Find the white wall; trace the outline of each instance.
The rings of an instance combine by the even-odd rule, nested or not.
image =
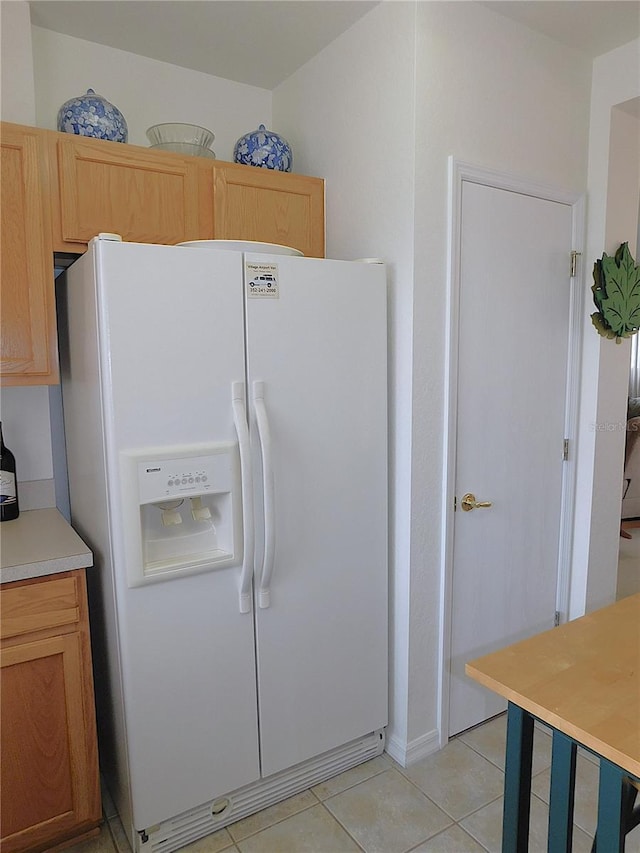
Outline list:
[[[220,159],[232,160],[235,139],[262,123],[271,124],[271,91],[192,71],[31,26],[28,3],[18,0],[4,0],[0,6],[2,97],[1,120],[55,129],[58,108],[65,101],[90,87],[116,104],[128,121],[130,143],[147,146],[146,127],[163,121],[184,121],[205,126],[217,133],[213,147]],[[59,388],[3,388],[2,393],[2,417],[6,441],[16,455],[22,510],[55,505],[68,512],[61,455],[59,402]],[[52,419],[54,426],[52,451]]]
[[[517,173],[536,181],[578,191],[586,190],[590,60],[481,6],[463,2],[389,2],[377,7],[274,92],[274,122],[306,151],[305,169],[327,177],[329,253],[380,255],[390,264],[392,480],[394,495],[392,545],[392,702],[389,744],[393,757],[409,762],[439,746],[438,695],[439,602],[441,582],[441,515],[443,452],[448,156]]]
[[[413,696],[409,732],[416,739],[422,727],[436,727],[438,711],[438,601],[441,591],[441,512],[444,410],[447,217],[447,157],[513,173],[543,184],[578,192],[586,191],[587,152],[590,82],[590,62],[587,58],[476,3],[420,2],[418,6],[418,107],[416,131],[417,181],[414,329],[412,507],[412,598],[410,672]]]
[[[186,122],[201,125],[213,131],[216,136],[213,147],[219,160],[232,160],[235,141],[242,135],[256,128],[260,122],[270,126],[272,94],[268,90],[233,82],[37,27],[33,27],[33,42],[36,101],[36,122],[38,126],[56,130],[57,109],[67,100],[82,94],[90,88],[110,101],[123,113],[129,128],[128,143],[145,146],[149,144],[145,132],[149,126],[163,122]]]
[[[579,461],[570,613],[572,617],[614,601],[619,543],[620,498],[622,486],[624,432],[607,426],[626,420],[626,378],[629,361],[628,344],[619,346],[595,334],[590,317],[596,308],[589,297],[585,310],[578,457]],[[590,114],[588,177],[589,201],[586,256],[584,266],[585,287],[591,287],[593,263],[606,251],[611,256],[625,239],[632,243],[635,232],[632,206],[637,201],[637,160],[626,185],[632,201],[622,201],[617,197],[622,185],[611,167],[619,156],[628,164],[634,153],[612,123],[612,109],[620,104],[625,104],[640,96],[640,39],[599,57],[594,61]],[[625,228],[614,208],[621,203],[630,221]]]
[[[327,256],[336,258],[381,257],[388,263],[389,309],[390,443],[390,474],[391,628],[394,638],[390,662],[392,702],[389,747],[400,759],[407,739],[409,680],[408,666],[410,577],[409,556],[412,335],[414,160],[415,87],[415,4],[398,2],[380,5],[274,91],[274,124],[291,143],[300,169],[326,178]]]
[[[0,120],[29,125],[35,125],[35,97],[32,55],[32,42],[29,6],[25,0],[3,0],[0,4]]]
[[[15,455],[19,487],[20,506],[22,510],[55,505],[49,409],[49,396],[47,387],[2,388],[0,417],[2,421],[5,441]],[[0,116],[2,121],[31,125],[35,125],[35,94],[32,55],[32,37],[28,2],[21,0],[5,0],[0,5],[0,75],[1,79]]]
[[[590,146],[588,179],[591,198],[588,259],[600,256],[604,247],[609,155],[609,117],[611,106],[638,95],[638,42],[600,58],[594,66],[591,130],[588,122],[591,69],[588,59],[473,2],[406,2],[381,3],[271,94],[33,27],[36,115],[39,126],[54,127],[59,104],[90,86],[116,104],[128,119],[132,143],[147,144],[143,133],[148,125],[165,120],[185,120],[208,126],[218,135],[214,146],[220,159],[230,159],[234,139],[261,122],[273,124],[293,145],[296,170],[327,178],[327,250],[334,257],[382,256],[389,264],[392,530],[392,716],[389,737],[394,756],[409,761],[438,746],[438,666],[445,353],[444,336],[446,257],[446,167],[448,156],[517,173],[536,181],[581,191],[587,187],[587,139]],[[595,423],[597,387],[608,375],[600,375],[600,341],[587,343],[581,424]],[[584,571],[581,588],[571,602],[575,609],[597,599],[598,573]],[[595,435],[585,427],[580,451],[587,473],[594,458]],[[591,497],[598,484],[587,476],[585,505],[576,522],[591,522]],[[589,541],[573,567],[589,559]]]

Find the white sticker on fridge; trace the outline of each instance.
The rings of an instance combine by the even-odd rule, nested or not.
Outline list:
[[[278,265],[275,263],[259,263],[246,261],[245,266],[245,279],[247,283],[247,295],[251,298],[279,298],[278,275]]]

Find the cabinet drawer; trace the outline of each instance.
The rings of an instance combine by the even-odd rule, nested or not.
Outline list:
[[[19,582],[3,586],[0,595],[2,606],[2,619],[0,629],[0,637],[4,639],[10,637],[78,622],[80,617],[79,591],[75,577],[51,577],[29,584]]]

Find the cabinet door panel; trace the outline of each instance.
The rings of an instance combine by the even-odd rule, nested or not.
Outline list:
[[[44,137],[39,131],[3,124],[0,157],[1,186],[0,227],[2,246],[1,258],[2,310],[0,315],[1,349],[1,369],[4,385],[49,384],[58,382],[52,250],[48,198],[45,191],[48,185],[48,172]]]
[[[299,249],[305,256],[324,257],[324,183],[321,179],[234,164],[216,164],[214,168],[214,232],[217,239],[252,240],[282,244]]]
[[[3,848],[7,853],[44,840],[54,833],[61,834],[91,817],[89,793],[84,783],[88,776],[84,713],[82,698],[82,671],[80,638],[77,632],[4,649],[2,653],[2,758],[3,778],[1,811]]]
[[[62,136],[57,140],[60,195],[59,221],[56,226],[54,241],[56,250],[69,249],[69,244],[86,243],[100,232],[116,232],[129,241],[171,244],[199,237],[198,224],[198,164],[177,156],[116,143]]]

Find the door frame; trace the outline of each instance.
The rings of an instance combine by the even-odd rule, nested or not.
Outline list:
[[[464,181],[566,204],[572,208],[572,251],[578,252],[575,276],[568,277],[570,284],[569,333],[565,403],[565,437],[569,439],[569,456],[563,468],[556,604],[560,624],[568,619],[570,584],[570,570],[573,547],[573,510],[575,498],[577,434],[584,304],[582,264],[585,240],[585,195],[563,189],[533,182],[521,176],[465,162],[450,156],[448,160],[447,287],[446,297],[445,348],[445,416],[443,428],[443,455],[440,610],[438,727],[441,747],[445,746],[449,738],[450,651],[451,647],[454,508],[456,465],[457,410],[460,295],[460,273],[462,190]],[[569,274],[570,256],[566,259]]]

